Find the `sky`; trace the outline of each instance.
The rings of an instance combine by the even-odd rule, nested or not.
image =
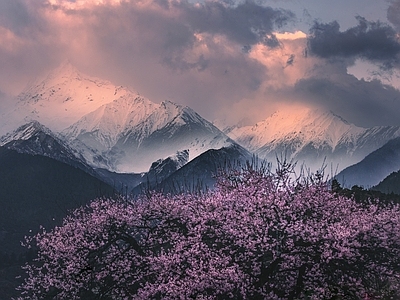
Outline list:
[[[251,124],[264,119],[278,109],[294,109],[305,106],[330,110],[357,126],[400,125],[400,0],[241,0],[133,0],[0,0],[0,98],[3,103],[20,93],[30,82],[55,68],[67,59],[83,72],[133,89],[154,102],[168,100],[191,107],[208,120],[223,119],[230,125],[239,122]]]

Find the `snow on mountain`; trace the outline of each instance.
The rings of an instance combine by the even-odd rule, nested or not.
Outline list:
[[[362,128],[349,123],[331,112],[308,108],[300,108],[279,111],[253,126],[243,126],[239,124],[228,127],[223,123],[225,135],[212,124],[187,107],[183,107],[168,101],[157,104],[125,88],[116,86],[106,81],[83,74],[67,61],[44,78],[29,86],[18,97],[14,110],[0,113],[0,135],[11,128],[15,128],[33,120],[40,122],[54,132],[62,132],[71,149],[83,157],[91,166],[121,172],[140,172],[147,171],[151,164],[161,158],[171,156],[178,151],[189,150],[189,161],[210,149],[217,149],[234,144],[233,140],[260,157],[274,162],[277,156],[283,154],[309,166],[320,166],[325,158],[328,164],[338,165],[338,171],[352,164],[356,163],[391,139],[400,136],[400,127],[384,127]],[[28,132],[18,132],[23,135]]]
[[[178,151],[175,155],[162,159],[156,160],[158,161],[153,162],[146,175],[146,184],[148,183],[152,185],[157,184],[182,167],[189,161],[189,150],[184,150],[182,151]]]
[[[178,151],[189,150],[189,161],[209,149],[217,149],[235,143],[213,125],[201,117],[191,109],[168,101],[156,104],[147,99],[137,95],[128,94],[100,107],[96,110],[84,116],[77,122],[62,132],[73,146],[78,149],[88,162],[96,167],[104,167],[114,171],[125,172],[138,172],[147,171],[151,163],[161,158],[170,156]]]
[[[92,175],[95,174],[92,168],[86,164],[83,158],[74,152],[68,145],[49,129],[36,121],[32,121],[22,126],[0,138],[0,145],[8,149],[14,150],[20,153],[44,156],[52,158],[78,168]]]
[[[59,131],[78,121],[81,117],[103,105],[110,102],[115,99],[128,94],[134,93],[125,88],[115,86],[110,82],[86,75],[80,72],[68,62],[64,62],[59,67],[48,74],[44,80],[39,80],[27,87],[17,98],[17,102],[16,107],[10,116],[3,116],[7,119],[7,123],[18,120],[20,124],[28,122],[32,120],[36,120],[48,127],[53,131]]]
[[[337,145],[342,136],[349,132],[358,130],[358,128],[348,123],[332,113],[305,108],[292,111],[277,111],[269,117],[253,126],[248,126],[235,128],[228,134],[238,142],[251,150],[256,151],[268,143],[274,142],[276,143],[283,140],[287,140],[291,137],[295,137],[306,142],[313,141],[317,144],[321,144],[326,143],[333,148]]]
[[[127,94],[112,102],[104,105],[84,116],[65,130],[64,133],[68,139],[73,140],[78,138],[84,143],[90,147],[98,149],[103,151],[114,146],[122,131],[129,127],[133,127],[145,121],[154,110],[157,109],[158,105],[145,98],[138,95]]]
[[[7,134],[1,137],[0,138],[0,146],[3,146],[8,143],[13,141],[20,140],[28,140],[33,137],[37,134],[41,132],[45,134],[51,134],[51,131],[47,128],[36,121],[32,121]]]
[[[48,74],[44,79],[30,85],[17,97],[15,107],[12,111],[7,113],[0,112],[0,135],[32,121],[39,122],[54,132],[63,132],[63,138],[67,140],[70,147],[78,152],[89,163],[94,167],[105,168],[111,171],[136,172],[147,171],[151,163],[161,158],[173,155],[176,151],[189,150],[189,159],[192,159],[206,150],[230,145],[234,142],[211,124],[189,108],[180,106],[168,101],[157,104],[125,88],[115,86],[109,82],[83,74],[67,61]]]
[[[239,144],[263,158],[273,161],[283,153],[288,158],[303,163],[312,168],[319,168],[324,161],[328,164],[332,164],[340,170],[359,161],[371,152],[382,146],[389,140],[400,135],[400,127],[384,127],[362,128],[349,123],[334,113],[317,109],[301,108],[299,109],[277,111],[269,117],[253,126],[236,127],[226,133]]]

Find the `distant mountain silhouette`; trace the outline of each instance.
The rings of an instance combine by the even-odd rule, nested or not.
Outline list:
[[[242,147],[238,145],[232,145],[232,146],[219,149],[210,149],[186,164],[177,170],[160,182],[145,182],[135,188],[132,193],[136,194],[150,190],[161,191],[165,193],[181,193],[205,191],[205,190],[213,188],[216,182],[216,178],[215,177],[220,169],[228,169],[237,167],[241,165],[244,166],[247,161],[251,161],[252,155]]]
[[[345,169],[336,176],[337,179],[342,186],[349,187],[356,185],[362,186],[365,188],[369,188],[376,185],[391,173],[400,170],[400,138],[396,138],[386,143],[385,145],[368,155],[360,162]]]

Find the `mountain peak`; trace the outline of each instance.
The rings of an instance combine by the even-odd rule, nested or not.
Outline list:
[[[48,128],[41,124],[37,121],[34,120],[21,126],[12,132],[7,134],[4,136],[0,138],[0,146],[2,146],[6,144],[11,141],[22,140],[27,140],[31,138],[33,136],[41,132],[46,134],[48,135],[52,135],[51,131]]]
[[[174,113],[178,113],[182,111],[183,109],[184,108],[180,105],[169,100],[165,100],[160,103],[160,108],[162,108],[164,110]]]
[[[49,73],[47,78],[52,78],[50,79],[57,78],[66,78],[64,79],[71,78],[79,78],[81,77],[81,73],[79,71],[69,60],[65,60],[56,68]]]
[[[233,128],[228,134],[231,138],[235,139],[244,147],[252,151],[257,151],[262,148],[269,149],[274,149],[280,145],[291,145],[291,151],[295,154],[302,151],[303,147],[308,147],[311,145],[317,149],[332,149],[332,152],[340,143],[353,143],[356,136],[362,133],[365,129],[361,128],[349,123],[341,117],[331,111],[323,110],[319,108],[303,107],[297,107],[295,108],[278,110],[270,116],[264,120],[259,122],[253,126],[246,126],[238,128]]]

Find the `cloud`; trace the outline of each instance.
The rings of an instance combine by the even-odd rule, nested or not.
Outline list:
[[[304,103],[322,107],[333,111],[356,125],[366,127],[378,125],[399,125],[398,118],[398,113],[400,110],[400,91],[377,80],[367,81],[358,79],[352,75],[347,74],[336,80],[325,77],[312,77],[299,80],[296,84],[292,93],[298,97]]]
[[[279,44],[273,33],[276,29],[280,28],[295,19],[295,15],[289,11],[281,9],[275,9],[257,4],[256,2],[247,0],[237,5],[227,5],[221,2],[211,1],[198,5],[192,5],[187,2],[180,2],[176,3],[176,7],[183,13],[185,22],[191,25],[194,30],[201,33],[204,32],[224,35],[230,40],[242,45],[252,45],[260,43],[264,44],[270,47],[277,47]]]
[[[390,5],[387,11],[387,17],[390,22],[394,25],[398,32],[399,30],[400,32],[400,1],[398,0],[390,0]]]
[[[225,111],[232,122],[248,117],[252,122],[261,120],[282,104],[287,105],[293,103],[326,107],[359,124],[381,124],[385,122],[395,122],[394,112],[399,111],[397,91],[376,81],[369,82],[360,80],[347,74],[347,68],[357,58],[367,59],[379,64],[395,65],[398,53],[398,45],[391,27],[359,18],[359,25],[341,33],[338,23],[315,23],[309,38],[301,31],[286,33],[281,32],[284,25],[297,19],[290,11],[271,8],[256,1],[225,1],[209,0],[194,4],[184,0],[36,0],[0,0],[0,89],[8,93],[18,93],[28,81],[55,67],[67,58],[85,73],[110,80],[116,84],[131,87],[152,100],[158,102],[168,99],[191,107],[210,120],[221,117]]]
[[[341,32],[339,23],[335,21],[327,24],[316,22],[310,30],[310,35],[308,39],[308,48],[311,54],[324,58],[360,58],[372,61],[376,63],[380,63],[384,68],[390,68],[399,63],[400,43],[396,31],[390,26],[377,22],[371,22],[361,17],[357,17],[358,25]]]
[[[244,100],[237,105],[237,110],[254,116],[260,120],[280,107],[295,107],[299,106],[317,107],[332,111],[358,126],[393,125],[399,125],[398,114],[400,110],[400,91],[389,85],[385,85],[377,79],[369,80],[359,79],[348,73],[349,60],[345,59],[327,59],[314,55],[306,55],[304,50],[307,46],[307,39],[300,34],[300,38],[295,39],[279,40],[282,46],[278,49],[268,50],[260,45],[253,48],[250,56],[264,64],[268,69],[268,74],[274,74],[263,82],[261,89],[265,92],[257,94],[257,98]]]
[[[8,28],[12,28],[15,33],[20,33],[28,26],[34,22],[33,16],[29,13],[28,8],[24,1],[18,0],[4,0],[0,2],[0,26]]]
[[[131,86],[154,101],[161,101],[167,99],[192,107],[208,118],[216,117],[215,113],[230,103],[238,102],[244,97],[251,97],[268,77],[266,66],[249,56],[243,49],[262,45],[269,49],[280,48],[279,42],[274,33],[278,29],[295,18],[294,14],[286,10],[274,9],[249,0],[235,5],[226,1],[206,1],[201,4],[193,4],[183,0],[99,1],[74,1],[56,0],[35,2],[18,0],[23,8],[23,13],[14,8],[12,1],[7,0],[9,5],[5,8],[11,20],[3,24],[4,29],[15,35],[14,47],[13,51],[2,51],[0,46],[0,62],[5,68],[0,77],[0,87],[16,94],[32,78],[55,66],[66,57],[85,72],[100,77],[106,78],[116,83]],[[24,25],[18,22],[19,14],[27,14],[31,16],[31,21]],[[29,34],[20,34],[16,32],[29,32]]]

